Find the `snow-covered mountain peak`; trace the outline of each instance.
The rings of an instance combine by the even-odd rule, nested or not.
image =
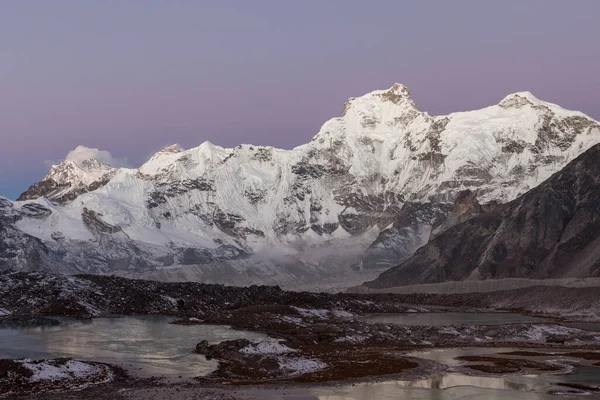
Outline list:
[[[551,103],[548,103],[541,100],[528,91],[523,91],[521,92],[513,93],[508,95],[501,100],[498,104],[500,107],[507,108],[521,108],[525,106],[531,106],[543,104],[547,104],[551,105]]]
[[[109,181],[124,162],[113,157],[109,152],[83,146],[77,146],[74,150],[70,151],[62,162],[53,165],[43,180],[33,185],[19,197],[19,200],[27,200],[45,196],[61,201],[71,201],[80,194],[100,187]]]
[[[68,185],[72,187],[76,186],[80,184],[89,185],[100,179],[105,175],[112,172],[123,164],[122,160],[115,159],[109,152],[80,145],[68,153],[63,161],[57,164],[53,165],[44,180],[51,180],[60,185]]]
[[[406,136],[410,140],[424,133],[436,119],[419,109],[413,100],[407,87],[396,82],[392,87],[384,90],[376,90],[359,97],[353,97],[346,102],[341,116],[331,119],[325,123],[315,137],[311,140],[311,144],[322,149],[327,148],[339,147],[343,141],[346,145],[343,150],[347,155],[351,153],[356,154],[355,149],[363,149],[367,143],[372,143],[376,148],[385,147],[395,145],[390,141],[394,141],[401,137]],[[374,149],[367,144],[367,151]]]
[[[92,158],[93,159],[77,160],[68,159],[57,165],[53,165],[45,179],[52,179],[58,183],[70,183],[71,185],[79,183],[89,184],[99,179],[105,174],[115,169],[109,165]]]
[[[395,82],[389,89],[383,90],[376,90],[359,97],[352,97],[345,103],[342,115],[342,119],[350,113],[355,113],[361,116],[369,114],[369,110],[380,111],[391,111],[395,113],[397,117],[401,114],[408,113],[420,112],[412,98],[409,89],[405,86]]]
[[[402,100],[410,100],[412,99],[410,91],[408,87],[402,84],[398,83],[394,83],[390,88],[386,89],[380,89],[372,91],[362,96],[357,98],[380,97],[385,101]]]
[[[408,88],[404,85],[397,82],[396,81],[388,91],[393,91],[399,93],[405,94],[409,96],[410,96],[410,92]]]
[[[147,178],[154,179],[161,181],[169,181],[187,179],[194,179],[218,165],[228,156],[232,153],[233,149],[226,149],[213,144],[208,140],[196,147],[185,150],[179,146],[178,151],[166,151],[163,149],[155,154],[145,163],[138,170],[139,174]],[[168,146],[168,149],[175,146]]]

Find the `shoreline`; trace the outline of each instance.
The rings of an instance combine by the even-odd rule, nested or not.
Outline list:
[[[416,375],[425,376],[437,368],[408,356],[411,352],[453,348],[488,349],[493,348],[572,350],[597,354],[600,364],[600,333],[566,326],[569,322],[598,320],[598,309],[589,307],[589,296],[600,294],[600,288],[556,288],[541,287],[489,293],[465,294],[333,294],[284,291],[275,287],[230,287],[192,283],[166,283],[97,276],[65,277],[32,273],[15,273],[2,276],[11,289],[0,296],[0,306],[11,313],[4,318],[16,318],[18,314],[50,316],[55,315],[86,319],[122,315],[168,315],[181,325],[225,325],[237,330],[257,332],[282,341],[286,348],[266,351],[244,339],[197,346],[199,357],[208,356],[219,361],[217,370],[191,384],[196,388],[235,388],[289,386],[318,387],[381,381]],[[513,312],[549,318],[538,323],[518,323],[494,325],[401,325],[393,323],[372,323],[361,320],[359,316],[371,314],[451,312],[467,311],[498,313]],[[513,371],[546,370],[554,368],[543,360],[523,361],[474,360],[468,374],[492,376],[476,369]],[[186,385],[128,379],[77,392],[82,395],[109,390],[166,387],[182,388]],[[478,366],[496,362],[494,368]],[[24,398],[36,399],[36,395],[23,394]],[[196,343],[201,343],[204,338],[198,337]],[[24,301],[29,307],[19,306]]]

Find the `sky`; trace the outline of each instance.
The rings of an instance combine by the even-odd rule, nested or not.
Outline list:
[[[6,0],[0,4],[0,194],[12,199],[46,174],[49,163],[59,161],[79,145],[100,149],[128,165],[138,166],[167,144],[178,143],[189,149],[207,140],[226,147],[244,143],[290,148],[309,141],[326,120],[339,115],[347,98],[390,87],[395,81],[408,86],[418,107],[434,115],[480,108],[497,103],[507,94],[528,89],[541,99],[582,111],[600,121],[600,0],[456,1],[338,0],[204,0],[200,1],[108,0]]]

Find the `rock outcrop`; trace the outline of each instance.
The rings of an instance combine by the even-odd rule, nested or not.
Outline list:
[[[477,193],[467,189],[459,194],[446,217],[440,220],[432,228],[430,239],[438,235],[453,226],[463,222],[473,217],[491,210],[499,204],[495,201],[482,205],[481,205],[477,199]]]

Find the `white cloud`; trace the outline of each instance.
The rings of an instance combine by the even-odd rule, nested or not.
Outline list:
[[[65,160],[70,160],[79,164],[84,161],[94,159],[114,167],[128,167],[128,163],[126,158],[118,158],[113,156],[110,152],[80,145],[66,155]],[[46,165],[54,165],[58,163],[53,161],[46,161]]]

